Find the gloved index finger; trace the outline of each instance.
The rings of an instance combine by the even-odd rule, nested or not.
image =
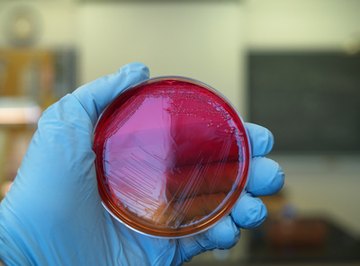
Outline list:
[[[266,128],[256,124],[249,123],[245,123],[246,129],[248,133],[251,145],[252,152],[252,156],[255,157],[260,156],[264,156],[269,153],[272,149],[274,142],[274,138],[272,133],[267,129]]]
[[[129,87],[149,78],[149,69],[144,65],[140,63],[131,63],[123,67],[116,72],[107,76],[102,77],[75,90],[73,94],[79,101],[88,114],[93,124],[95,124],[98,118],[107,105],[111,103],[119,94],[120,92]]]

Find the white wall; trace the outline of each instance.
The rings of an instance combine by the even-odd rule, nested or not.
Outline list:
[[[150,67],[152,76],[167,75],[183,75],[203,81],[224,93],[241,112],[245,111],[244,106],[240,104],[240,95],[244,89],[241,82],[243,79],[242,74],[243,54],[240,40],[243,36],[240,24],[241,18],[241,11],[237,3],[174,3],[110,4],[106,5],[94,4],[79,7],[79,42],[82,59],[81,64],[82,80],[87,81],[104,74],[114,71],[120,66],[129,62],[142,61]]]
[[[359,46],[360,40],[360,1],[356,0],[252,0],[246,0],[246,7],[248,22],[248,47],[253,48],[294,49],[338,49],[347,48],[352,42],[357,41]]]

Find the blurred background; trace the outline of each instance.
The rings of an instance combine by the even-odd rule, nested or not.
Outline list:
[[[269,219],[257,230],[243,231],[241,241],[229,251],[212,251],[196,258],[187,265],[294,265],[308,264],[327,265],[360,265],[360,11],[360,0],[354,0],[113,0],[0,0],[0,177],[1,199],[5,194],[14,178],[42,111],[52,103],[82,84],[115,70],[128,62],[140,61],[150,66],[151,76],[168,75],[183,75],[200,80],[221,91],[233,104],[245,120],[264,125],[274,132],[276,140],[275,148],[271,157],[281,164],[287,174],[286,185],[279,195],[263,198],[269,210]]]

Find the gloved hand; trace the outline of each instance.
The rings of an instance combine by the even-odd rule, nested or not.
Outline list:
[[[259,225],[265,218],[267,214],[264,204],[256,196],[273,194],[283,186],[284,174],[277,163],[263,157],[271,150],[273,143],[272,134],[265,128],[252,124],[246,124],[250,138],[253,158],[251,164],[250,178],[244,195],[238,200],[231,214],[207,231],[195,236],[179,239],[161,239],[145,236],[131,230],[112,218],[103,207],[98,193],[94,165],[95,154],[92,149],[92,137],[94,125],[103,109],[124,89],[149,77],[149,71],[144,65],[137,63],[127,65],[116,73],[99,79],[79,88],[73,93],[66,96],[46,110],[39,122],[37,131],[24,158],[13,185],[0,206],[0,257],[6,265],[177,265],[189,260],[198,253],[217,248],[231,248],[240,237],[240,228],[251,228]]]

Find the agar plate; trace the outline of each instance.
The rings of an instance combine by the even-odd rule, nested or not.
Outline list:
[[[223,96],[212,88],[200,82],[187,78],[174,76],[153,78],[125,90],[108,106],[101,116],[96,126],[94,137],[94,150],[96,154],[96,169],[99,192],[105,208],[118,220],[134,230],[147,235],[170,238],[189,236],[203,231],[213,225],[223,217],[228,214],[243,190],[248,176],[250,156],[249,140],[243,123],[237,112]]]

